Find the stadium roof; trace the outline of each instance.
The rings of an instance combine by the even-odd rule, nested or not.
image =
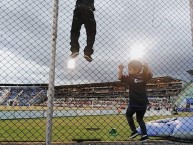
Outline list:
[[[177,82],[181,82],[181,80],[168,76],[163,76],[165,77],[156,77],[151,79],[148,83],[153,83],[151,84],[160,83],[164,83]]]
[[[5,87],[3,86],[7,86],[11,87],[10,86],[14,87],[18,87],[21,86],[19,87],[32,86],[37,86],[44,87],[48,87],[48,84],[0,84],[0,86]]]
[[[67,87],[65,88],[71,87],[75,87],[73,86],[80,87],[78,86],[85,87],[101,87],[114,85],[115,87],[116,85],[119,86],[122,84],[120,81],[115,81],[117,82],[106,82],[98,83],[84,84],[78,84],[70,85],[66,85],[54,86],[57,88],[64,88]]]
[[[123,86],[124,84],[119,81],[114,81],[116,82],[105,82],[99,83],[83,84],[68,85],[64,85],[56,86],[54,87],[58,89],[62,88],[77,87],[99,87],[110,86],[114,85],[112,86]],[[168,76],[163,76],[165,77],[156,77],[151,79],[148,83],[148,84],[163,83],[179,82],[181,82],[181,80]]]

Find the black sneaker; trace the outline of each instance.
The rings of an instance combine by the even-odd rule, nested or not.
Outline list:
[[[84,57],[88,62],[91,62],[93,60],[91,56],[92,55],[89,55],[85,54]]]
[[[74,58],[78,56],[79,54],[79,52],[71,52],[73,53],[69,56],[72,58]]]
[[[149,139],[147,135],[143,135],[140,140],[141,141],[143,142],[148,140]]]
[[[135,131],[133,132],[132,132],[129,138],[132,139],[130,138],[134,138],[138,135],[140,134],[136,131]]]

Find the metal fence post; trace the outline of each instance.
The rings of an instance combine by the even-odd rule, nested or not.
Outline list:
[[[189,0],[189,6],[190,6],[191,35],[192,35],[192,43],[193,43],[193,0]],[[193,44],[192,45],[193,45]]]
[[[47,112],[46,129],[46,145],[51,145],[52,131],[52,126],[53,108],[53,102],[54,94],[55,70],[55,65],[56,47],[57,32],[58,14],[58,6],[59,0],[54,0],[53,9],[53,23],[52,32],[53,30],[52,37],[52,41],[51,56],[51,60],[49,76],[49,82],[48,95]]]

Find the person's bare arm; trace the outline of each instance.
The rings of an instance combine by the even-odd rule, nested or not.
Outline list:
[[[123,70],[124,66],[122,64],[117,67],[119,68],[118,75],[118,79],[121,80],[123,75]]]

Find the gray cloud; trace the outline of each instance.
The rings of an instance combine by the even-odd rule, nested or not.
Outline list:
[[[85,30],[82,26],[80,39],[81,50],[76,62],[76,68],[72,70],[67,69],[67,63],[70,53],[70,32],[75,1],[69,1],[65,0],[59,2],[58,39],[57,38],[56,85],[67,84],[115,81],[117,80],[117,66],[122,62],[125,66],[131,59],[129,55],[133,45],[141,43],[145,46],[145,54],[143,59],[150,64],[156,76],[168,75],[187,80],[189,75],[185,71],[191,68],[193,63],[192,54],[193,56],[191,37],[189,2],[188,0],[167,0],[163,1],[159,0],[132,0],[128,1],[116,0],[107,1],[103,0],[97,0],[95,3],[96,10],[95,15],[97,23],[97,33],[94,48],[95,51],[93,56],[94,61],[90,63],[86,62],[83,57],[83,52],[86,42],[86,37]],[[14,1],[6,0],[0,4],[0,18],[2,22],[0,26],[0,46],[2,50],[11,52],[23,61],[32,62],[36,63],[36,72],[31,68],[24,66],[21,70],[27,69],[32,71],[22,71],[20,76],[27,76],[26,78],[20,77],[6,79],[6,82],[12,82],[12,80],[20,82],[33,82],[33,77],[40,83],[45,83],[48,76],[48,69],[50,62],[51,50],[52,18],[52,1],[48,0],[39,2],[34,0],[29,1],[19,0]],[[3,65],[9,69],[5,64],[9,64],[9,59],[5,58]],[[41,65],[46,71],[42,72]],[[40,77],[41,72],[44,75]],[[10,72],[9,73],[10,75],[14,75]],[[1,77],[2,81],[5,78]]]

